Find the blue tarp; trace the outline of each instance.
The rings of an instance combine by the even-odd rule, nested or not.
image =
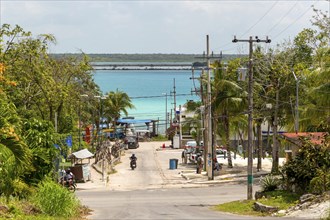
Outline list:
[[[120,119],[116,121],[118,122],[117,123],[126,124],[130,124],[145,123],[150,123],[153,121],[150,119]]]

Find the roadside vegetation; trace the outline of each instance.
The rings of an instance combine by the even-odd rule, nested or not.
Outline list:
[[[265,193],[265,197],[262,198],[257,201],[265,205],[279,207],[280,210],[285,210],[297,204],[299,199],[299,195],[292,193],[288,193],[287,191],[279,190],[280,191],[267,192]],[[240,215],[261,216],[269,216],[270,214],[271,213],[266,213],[255,211],[253,207],[254,207],[255,200],[244,200],[240,201],[235,201],[215,206],[214,210],[218,211],[227,212]]]
[[[48,45],[56,42],[55,36],[43,34],[32,38],[32,33],[25,31],[19,26],[12,27],[7,24],[3,24],[0,30],[0,150],[0,218],[28,219],[29,215],[44,219],[61,218],[69,219],[74,217],[81,216],[83,208],[74,195],[58,184],[58,171],[61,164],[67,164],[68,153],[86,148],[94,153],[102,137],[96,137],[87,144],[82,138],[82,129],[91,124],[96,124],[99,128],[100,120],[99,113],[101,105],[100,99],[102,95],[99,88],[93,80],[93,71],[87,56],[83,54],[73,57],[67,57],[55,59],[48,54]],[[116,90],[108,93],[102,103],[104,114],[109,123],[116,120],[121,114],[127,114],[126,109],[134,107],[126,93]]]
[[[268,216],[274,214],[274,212],[262,212],[255,210],[254,205],[256,201],[264,205],[276,207],[280,210],[286,210],[300,203],[302,196],[308,193],[312,195],[319,195],[318,197],[311,196],[310,203],[317,199],[320,201],[329,200],[329,195],[326,193],[330,191],[330,159],[329,157],[330,153],[329,136],[328,136],[325,143],[316,147],[312,145],[309,141],[303,140],[303,146],[296,157],[296,158],[286,163],[280,170],[280,175],[274,175],[270,174],[260,179],[261,190],[254,200],[235,201],[219,205],[214,207],[215,210],[233,213],[243,215]],[[329,219],[330,215],[325,219]]]

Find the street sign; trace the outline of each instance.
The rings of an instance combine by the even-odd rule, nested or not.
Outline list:
[[[72,136],[71,135],[67,136],[67,137],[65,141],[67,145],[67,146],[71,148],[72,146]]]

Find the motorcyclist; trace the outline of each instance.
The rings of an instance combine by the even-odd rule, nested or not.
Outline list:
[[[134,161],[132,160],[136,161],[137,160],[137,156],[136,158],[135,154],[131,154],[133,155],[130,157],[130,160]]]
[[[69,182],[71,179],[74,184],[74,175],[71,171],[69,167],[66,171],[64,178],[65,183],[68,184],[69,184]]]
[[[133,163],[135,163],[135,168],[137,166],[136,163],[137,158],[134,153],[133,155],[132,153],[132,156],[130,158],[131,161],[130,164],[132,168]]]

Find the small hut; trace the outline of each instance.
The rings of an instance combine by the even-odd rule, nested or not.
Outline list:
[[[72,166],[70,167],[71,171],[75,176],[76,181],[81,181],[86,182],[86,181],[91,179],[90,168],[90,159],[95,156],[87,149],[83,149],[83,150],[78,151],[71,154],[68,158],[72,160],[71,161]],[[86,160],[88,160],[87,164],[86,161]]]

